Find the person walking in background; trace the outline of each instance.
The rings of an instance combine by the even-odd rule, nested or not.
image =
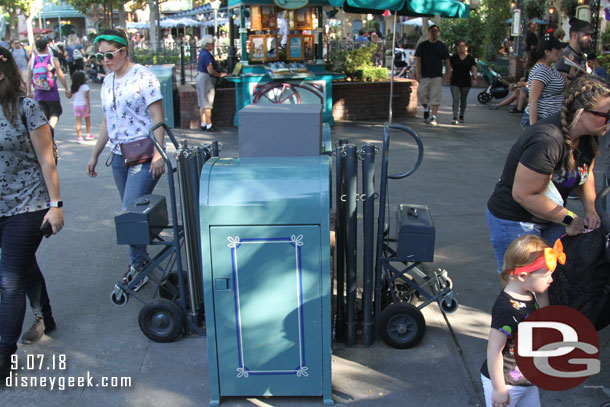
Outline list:
[[[74,73],[71,77],[71,91],[73,98],[73,109],[76,122],[77,141],[82,144],[85,140],[93,140],[94,138],[90,131],[90,110],[89,87],[86,82],[86,76],[84,72],[79,70]],[[85,139],[83,139],[81,130],[82,124],[82,118],[84,118],[86,123],[86,129],[87,133]]]
[[[555,69],[569,82],[577,78],[584,76],[586,71],[586,57],[585,53],[589,50],[592,40],[592,35],[595,31],[589,22],[573,18],[569,20],[570,26],[570,40],[568,45],[563,51],[560,59],[555,66]],[[582,70],[570,65],[564,58],[566,58],[572,63],[581,68]]]
[[[540,119],[551,116],[557,113],[561,110],[563,99],[563,91],[566,85],[566,81],[563,77],[553,66],[559,59],[561,51],[567,44],[562,43],[550,33],[546,33],[544,38],[538,44],[536,52],[537,59],[531,59],[536,61],[529,73],[528,79],[529,101],[521,121],[521,126],[524,128],[534,124]]]
[[[212,53],[214,48],[214,40],[212,36],[207,35],[202,38],[200,45],[202,49],[199,55],[198,64],[198,75],[196,79],[196,87],[198,99],[198,105],[200,110],[201,130],[215,132],[216,128],[212,124],[212,112],[215,95],[215,87],[217,79],[226,76],[226,73],[219,73],[219,66]]]
[[[128,39],[123,31],[107,29],[93,41],[98,44],[99,51],[95,56],[104,62],[109,72],[101,87],[101,101],[104,114],[97,141],[87,165],[86,172],[91,177],[97,177],[96,167],[99,157],[108,141],[110,142],[111,152],[106,164],[112,167],[112,171],[122,204],[121,209],[125,210],[143,195],[151,194],[161,176],[165,171],[165,163],[159,152],[155,148],[152,159],[140,164],[125,165],[120,145],[148,138],[149,129],[154,125],[163,121],[162,95],[157,77],[144,66],[131,62],[128,58]],[[134,276],[148,265],[145,259],[146,245],[129,245],[130,264],[124,277]],[[160,128],[154,132],[159,145],[164,146],[164,130]],[[145,276],[134,290],[140,289],[149,279]]]
[[[0,125],[3,129],[0,141],[0,228],[0,383],[11,374],[11,355],[16,353],[18,339],[21,333],[26,309],[26,294],[29,298],[35,317],[34,325],[22,336],[22,342],[26,344],[39,340],[43,334],[53,331],[56,326],[52,312],[44,278],[36,260],[36,253],[43,236],[41,228],[47,224],[50,229],[45,229],[45,233],[56,234],[61,230],[64,224],[58,174],[53,154],[51,132],[44,114],[35,101],[25,97],[25,86],[14,60],[8,49],[0,48]]]
[[[59,93],[56,79],[59,79],[65,89],[66,96],[70,99],[71,95],[58,59],[54,57],[49,49],[47,40],[43,39],[38,39],[35,44],[38,54],[32,57],[28,66],[28,79],[26,82],[26,88],[28,97],[32,96],[31,89],[33,85],[35,92],[34,97],[41,107],[51,127],[55,128],[58,120],[62,113]]]
[[[468,94],[472,86],[472,80],[477,77],[477,71],[475,59],[468,53],[468,48],[465,41],[458,41],[456,46],[457,52],[450,57],[451,70],[451,92],[453,100],[453,119],[452,124],[464,123],[464,115],[466,108]]]
[[[428,28],[428,40],[421,42],[418,46],[415,53],[416,65],[416,79],[419,83],[418,90],[418,97],[424,109],[424,121],[433,125],[437,124],[437,114],[441,99],[442,91],[442,71],[444,62],[446,74],[445,73],[447,82],[451,76],[451,68],[449,52],[445,44],[439,40],[440,30],[438,26],[433,25]]]
[[[10,50],[16,63],[24,83],[27,81],[27,74],[28,64],[30,57],[28,52],[22,45],[21,41],[17,39],[12,41],[12,46]]]
[[[552,275],[558,261],[565,264],[565,257],[560,240],[553,251],[542,238],[534,235],[525,235],[517,238],[507,247],[504,266],[500,275],[505,286],[497,297],[492,309],[492,319],[487,348],[487,357],[480,369],[486,407],[497,407],[520,406],[535,407],[540,405],[539,389],[530,382],[520,371],[515,359],[515,339],[519,324],[540,307],[548,305],[548,296],[547,291],[552,281]]]
[[[67,61],[70,77],[78,70],[84,70],[84,48],[76,34],[70,34],[68,37],[66,49],[67,57]]]

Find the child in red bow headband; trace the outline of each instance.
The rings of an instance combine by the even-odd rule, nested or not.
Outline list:
[[[519,324],[538,308],[538,300],[544,305],[548,304],[547,290],[553,280],[551,276],[558,262],[564,264],[566,260],[561,241],[557,240],[553,248],[537,235],[522,235],[510,244],[505,253],[501,278],[506,284],[496,300],[492,310],[492,320],[487,349],[487,358],[481,369],[481,377],[487,406],[508,406],[512,402],[516,405],[541,405],[538,389],[521,374],[515,361],[514,352],[514,338]]]

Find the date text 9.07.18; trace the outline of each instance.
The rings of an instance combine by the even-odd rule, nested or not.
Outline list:
[[[41,354],[26,354],[24,358],[20,361],[17,354],[13,354],[11,357],[11,370],[24,370],[29,371],[56,370],[65,371],[67,366],[66,355],[64,354],[53,354],[49,355]]]

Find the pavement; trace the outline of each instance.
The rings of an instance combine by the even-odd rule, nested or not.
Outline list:
[[[101,155],[96,179],[86,177],[85,167],[94,143],[77,144],[71,102],[63,100],[64,114],[57,125],[56,136],[60,152],[59,171],[66,224],[61,233],[43,241],[37,257],[45,276],[58,328],[35,345],[20,345],[18,353],[21,369],[17,377],[40,380],[38,387],[15,386],[0,390],[0,406],[20,407],[57,406],[80,407],[131,406],[206,406],[209,400],[209,377],[206,338],[193,336],[166,344],[151,342],[138,328],[138,315],[142,304],[132,298],[123,308],[110,302],[110,291],[123,274],[128,263],[127,247],[116,245],[113,217],[121,207],[110,169],[103,165],[108,150]],[[427,204],[431,209],[436,229],[435,267],[448,269],[460,307],[456,313],[444,315],[435,303],[423,309],[428,329],[418,347],[406,350],[394,350],[380,341],[368,348],[359,345],[348,348],[342,343],[333,344],[332,367],[333,398],[337,406],[483,406],[479,369],[485,357],[491,307],[501,287],[485,221],[485,204],[501,172],[507,152],[520,133],[519,118],[503,110],[494,111],[476,104],[476,89],[470,95],[465,124],[451,125],[450,92],[444,87],[438,127],[424,125],[422,117],[395,120],[399,123],[412,127],[422,139],[425,147],[425,158],[419,170],[407,179],[389,182],[389,199],[391,209],[399,203]],[[601,332],[601,372],[572,390],[560,392],[542,392],[542,406],[597,407],[610,400],[601,389],[610,385],[609,333],[605,330]],[[333,129],[333,141],[343,136],[359,146],[367,142],[382,146],[383,121],[339,122]],[[237,156],[237,128],[222,128],[216,133],[175,130],[179,140],[186,138],[191,143],[207,143],[215,139],[223,144],[222,157]],[[411,166],[416,156],[414,145],[407,136],[394,132],[390,149],[390,173],[399,173]],[[222,406],[321,406],[321,398],[276,398],[223,398]],[[93,134],[97,134],[101,120],[99,85],[91,84]],[[93,387],[69,387],[69,377],[92,377]],[[129,387],[102,387],[104,376],[119,382],[130,379]],[[165,176],[154,191],[167,195],[167,180]],[[29,310],[23,326],[26,330],[33,321]],[[153,289],[150,284],[140,291],[152,297]],[[578,202],[571,201],[571,209],[579,211]]]

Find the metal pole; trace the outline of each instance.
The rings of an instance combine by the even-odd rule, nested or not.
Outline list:
[[[388,124],[390,125],[392,124],[393,102],[393,93],[394,75],[395,71],[394,67],[395,57],[396,32],[397,16],[398,12],[396,11],[394,12],[393,31],[392,42],[392,46],[391,55],[392,53],[391,73],[390,92],[389,109]]]
[[[237,58],[235,44],[235,23],[233,17],[233,12],[227,9],[229,20],[229,53],[227,61],[228,73],[230,74],[232,73],[237,62]]]
[[[347,209],[345,218],[346,232],[346,273],[347,299],[346,346],[352,346],[356,344],[357,327],[356,308],[357,282],[357,174],[357,147],[353,144],[346,144],[344,151],[346,156],[345,171],[345,187],[346,205]]]
[[[348,144],[348,140],[342,137],[338,142],[336,149],[336,182],[335,197],[336,207],[335,230],[335,260],[336,298],[336,307],[335,340],[340,341],[344,341],[345,307],[344,301],[345,283],[345,236],[344,232],[345,214],[345,204],[342,198],[344,191],[344,173],[345,158],[342,153],[345,145]]]
[[[183,40],[180,40],[180,83],[181,85],[185,85],[185,59],[184,44]]]
[[[240,36],[241,58],[241,62],[244,66],[248,64],[247,45],[246,46],[247,38],[247,31],[245,21],[245,6],[242,5],[240,8],[240,26],[239,30]]]
[[[216,8],[214,8],[214,41],[215,39],[214,46],[214,55],[217,56],[218,54],[218,41],[217,36],[218,32],[217,23],[217,15],[218,9]]]
[[[363,254],[363,294],[362,298],[363,308],[363,345],[367,347],[371,346],[374,341],[373,300],[374,247],[375,238],[374,235],[375,175],[375,161],[376,147],[370,144],[366,144],[361,147],[361,157],[363,160],[362,174],[364,205],[363,212],[364,253]]]
[[[388,124],[384,129],[384,140],[382,149],[379,204],[379,209],[377,229],[376,256],[375,274],[374,278],[375,290],[374,303],[375,313],[375,326],[378,326],[381,310],[381,290],[383,282],[382,274],[383,270],[383,261],[384,255],[383,244],[383,240],[385,224],[385,207],[387,195],[388,169],[388,157],[390,137]]]

